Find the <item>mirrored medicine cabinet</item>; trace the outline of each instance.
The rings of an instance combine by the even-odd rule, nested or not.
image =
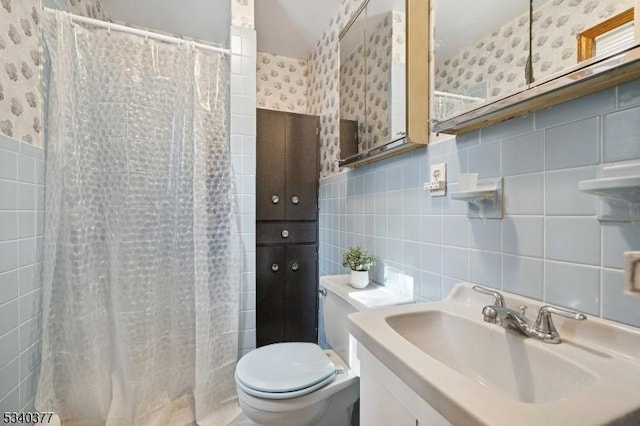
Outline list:
[[[425,145],[438,133],[461,134],[520,116],[640,77],[640,27],[637,23],[640,9],[640,0],[455,0],[370,0],[362,6],[340,35],[340,166],[358,166]]]
[[[428,0],[369,0],[363,4],[340,34],[340,140],[341,154],[340,165],[360,165],[419,147],[428,143],[428,102],[429,82],[428,61],[429,45]]]
[[[486,0],[479,2],[472,0],[431,0],[434,17],[434,52],[432,65],[434,85],[432,97],[432,131],[457,134],[484,127],[639,77],[638,50],[640,43],[636,21],[639,0]]]

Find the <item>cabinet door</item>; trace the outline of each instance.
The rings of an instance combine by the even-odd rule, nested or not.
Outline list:
[[[286,129],[287,134],[286,151],[286,220],[316,220],[317,216],[318,158],[318,118],[314,116],[288,115]]]
[[[360,381],[360,424],[371,426],[385,426],[389,425],[406,426],[414,426],[418,425],[418,420],[395,398],[401,398],[403,395],[394,395],[382,386],[373,378],[371,372],[365,374],[362,370]]]
[[[285,251],[284,246],[256,247],[256,254],[256,339],[258,347],[277,342],[282,342],[284,337],[284,325],[283,321],[285,293]]]
[[[318,292],[317,279],[317,245],[287,245],[286,250],[285,294],[284,337],[286,341],[313,342],[317,344],[317,296]]]
[[[258,109],[257,113],[256,168],[256,220],[284,220],[286,200],[285,185],[285,145],[287,116],[283,113]]]

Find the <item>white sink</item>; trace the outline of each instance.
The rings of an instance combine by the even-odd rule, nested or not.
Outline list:
[[[387,317],[386,322],[398,333],[425,353],[458,372],[482,385],[489,387],[501,393],[507,398],[526,403],[542,403],[560,400],[581,392],[593,386],[596,380],[595,376],[577,365],[546,350],[538,345],[525,344],[525,338],[513,333],[504,333],[502,329],[496,326],[490,327],[444,311],[429,311],[401,314]]]
[[[483,321],[481,312],[483,307],[494,302],[491,298],[473,291],[470,284],[460,283],[446,301],[416,304],[355,313],[349,316],[349,331],[363,346],[425,401],[453,424],[476,425],[528,425],[557,424],[582,426],[608,424],[624,417],[627,424],[640,424],[640,331],[635,328],[592,317],[581,323],[554,316],[554,321],[562,339],[560,345],[543,343]],[[525,303],[529,307],[529,319],[535,318],[541,302],[504,292],[506,305],[513,308]]]

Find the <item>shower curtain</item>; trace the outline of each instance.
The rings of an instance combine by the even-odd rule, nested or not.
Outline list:
[[[239,311],[239,242],[234,213],[233,179],[227,133],[228,59],[222,54],[195,49],[192,44],[174,45],[136,36],[72,24],[67,15],[57,12],[43,16],[43,31],[49,71],[45,75],[46,121],[46,170],[45,259],[43,270],[43,332],[41,368],[36,400],[37,409],[57,412],[64,425],[144,425],[225,424],[237,408],[233,375],[237,354]]]

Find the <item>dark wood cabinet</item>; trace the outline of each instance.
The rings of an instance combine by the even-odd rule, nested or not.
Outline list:
[[[302,342],[317,342],[317,271],[317,245],[299,244],[286,245],[258,246],[256,254],[257,260],[257,307],[256,311],[257,333],[257,345],[261,346],[272,343],[293,341]]]
[[[284,341],[317,342],[317,301],[318,293],[316,284],[318,279],[317,256],[317,247],[313,245],[302,245],[297,244],[287,246],[285,250],[285,277],[284,298],[285,302],[284,311]]]
[[[318,281],[318,211],[317,207],[319,170],[318,151],[318,117],[259,109],[257,114],[256,233],[256,294],[257,346],[273,343],[291,341],[317,342]]]
[[[270,111],[258,110],[257,115],[256,178],[256,219],[260,221],[285,219],[285,167],[286,115]]]
[[[318,117],[264,110],[258,110],[257,119],[257,131],[256,216],[259,221],[280,220],[317,221],[318,149]]]
[[[283,341],[284,331],[283,315],[284,309],[284,299],[285,251],[284,246],[256,246],[256,272],[257,276],[256,291],[256,308],[257,346]]]

